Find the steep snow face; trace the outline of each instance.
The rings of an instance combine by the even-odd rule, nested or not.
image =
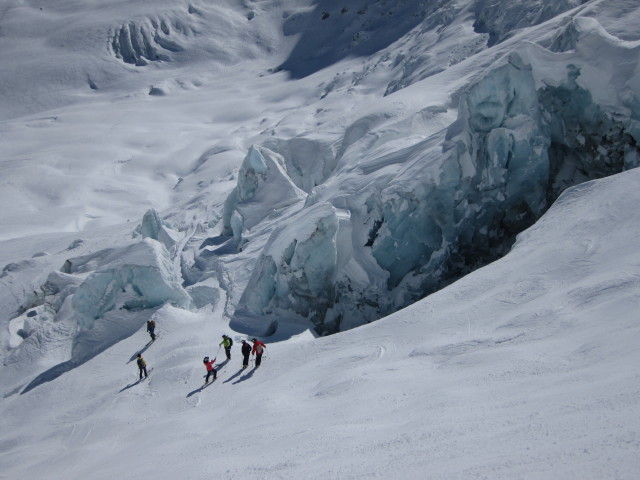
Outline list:
[[[285,20],[283,30],[285,35],[300,35],[297,45],[286,60],[279,68],[287,71],[294,77],[298,78],[310,75],[349,56],[359,56],[366,57],[383,49],[402,37],[420,23],[430,13],[448,2],[441,0],[434,2],[412,1],[403,0],[394,2],[376,0],[364,3],[357,0],[348,0],[340,2],[329,0],[320,0],[314,7],[290,16]]]
[[[64,86],[78,98],[89,93],[92,109],[64,109],[52,116],[4,124],[0,145],[8,160],[2,164],[16,181],[1,192],[5,201],[26,191],[33,196],[9,221],[32,209],[27,227],[71,231],[138,218],[148,209],[136,234],[159,242],[168,250],[176,283],[188,285],[198,308],[216,303],[220,285],[228,294],[225,313],[238,325],[266,332],[278,327],[272,319],[288,317],[323,334],[353,328],[397,310],[507,252],[517,233],[533,223],[565,187],[638,165],[638,44],[612,36],[597,22],[602,14],[612,30],[634,39],[621,14],[637,15],[637,6],[590,4],[528,30],[519,28],[527,22],[536,23],[577,3],[532,2],[529,7],[511,6],[492,30],[501,41],[488,50],[489,33],[473,32],[477,13],[494,8],[486,2],[371,2],[366,9],[349,0],[339,9],[328,2],[186,2],[134,3],[114,0],[108,14],[90,21],[72,8],[73,2],[58,2],[50,15],[32,4],[3,9],[3,27],[12,45],[42,39],[71,65],[80,57],[92,59],[79,70],[72,69]],[[147,291],[137,284],[139,275],[122,267],[124,276],[96,274],[87,298],[104,297],[104,306],[94,305],[85,318],[115,315],[119,307],[152,307],[161,299],[181,303],[172,293]],[[51,277],[55,309],[71,307],[77,278]],[[43,259],[8,261],[2,274],[8,283]],[[12,327],[11,345],[18,345],[34,328],[20,310]],[[62,48],[64,35],[77,39],[74,27],[91,41],[67,52]],[[57,140],[58,134],[77,130],[84,150]],[[40,21],[43,32],[25,28],[21,14]],[[42,188],[23,188],[45,172],[51,180]],[[173,210],[167,215],[181,230],[175,230],[150,207]],[[81,275],[95,274],[99,260],[93,257]],[[295,80],[271,68],[283,62]],[[27,67],[24,99],[35,76]],[[40,293],[21,304],[42,306]],[[39,71],[48,72],[52,65],[44,61]],[[123,287],[125,292],[108,289],[111,284]],[[93,124],[94,111],[105,112]],[[78,94],[78,80],[87,91]],[[220,65],[235,66],[220,73]]]
[[[473,27],[480,33],[489,33],[488,45],[491,46],[503,41],[519,29],[539,24],[555,17],[564,12],[585,3],[589,0],[563,0],[527,2],[526,6],[506,0],[495,1],[479,0],[474,5],[476,19]]]
[[[443,70],[484,49],[507,39],[520,29],[542,23],[586,2],[587,0],[531,0],[524,5],[506,0],[497,1],[473,0],[463,2],[411,0],[399,0],[392,2],[377,0],[364,3],[356,0],[347,0],[337,3],[330,0],[322,0],[302,10],[287,16],[282,30],[286,36],[299,35],[299,40],[287,59],[280,67],[296,78],[305,77],[349,57],[367,57],[384,52],[367,69],[389,68],[394,74],[387,87],[387,95]],[[455,42],[447,43],[446,38],[457,38]],[[468,35],[471,27],[478,35]]]
[[[136,363],[126,361],[149,339],[142,330],[64,376],[21,396],[8,390],[0,403],[3,474],[9,478],[66,478],[70,480],[128,478],[171,480],[178,478],[306,479],[423,478],[438,480],[490,478],[494,480],[566,478],[631,480],[637,478],[638,458],[635,443],[640,426],[638,371],[640,330],[637,314],[640,296],[640,253],[634,240],[640,236],[639,169],[606,179],[587,183],[566,192],[536,225],[522,234],[511,254],[404,310],[367,327],[319,339],[304,334],[285,342],[268,342],[269,357],[257,371],[240,370],[239,347],[234,344],[233,359],[218,372],[218,381],[203,391],[202,357],[216,351],[209,332],[229,332],[225,319],[212,311],[188,312],[165,307],[155,317],[164,330],[159,340],[142,354],[154,369],[149,380],[136,385]],[[147,461],[139,452],[153,452]]]

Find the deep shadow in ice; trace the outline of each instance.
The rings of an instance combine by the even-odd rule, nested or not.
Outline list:
[[[314,329],[314,325],[309,321],[295,317],[287,318],[280,316],[255,314],[243,308],[238,308],[232,317],[230,323],[230,327],[235,331],[246,335],[248,338],[257,337],[269,343],[275,343],[288,340],[293,337],[300,335],[306,332],[315,337],[318,336]]]
[[[219,246],[227,242],[234,237],[230,236],[222,235],[218,235],[218,236],[206,238],[202,243],[199,248],[202,249],[206,247],[215,246]]]
[[[232,236],[220,236],[208,238],[201,244],[201,256],[205,258],[224,255],[233,254],[237,253],[238,249],[238,240]],[[212,247],[218,247],[216,248],[210,248]]]

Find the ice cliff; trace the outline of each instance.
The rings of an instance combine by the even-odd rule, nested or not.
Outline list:
[[[288,224],[275,230],[271,235],[256,264],[253,275],[240,301],[235,320],[239,327],[246,329],[250,325],[246,318],[242,318],[242,310],[259,317],[275,313],[284,317],[290,312],[309,319],[314,323],[321,323],[325,316],[328,308],[333,305],[338,252],[336,240],[339,222],[335,208],[329,204],[323,203],[311,207],[290,218]]]
[[[312,189],[303,210],[287,219],[291,226],[274,230],[264,248],[238,306],[235,324],[256,330],[256,322],[263,321],[265,331],[277,328],[273,321],[291,314],[312,323],[321,335],[363,324],[403,307],[507,253],[519,232],[532,225],[567,187],[639,166],[640,86],[639,45],[612,37],[592,18],[574,18],[546,47],[526,42],[509,51],[454,97],[459,117],[446,130],[395,154],[395,162],[403,165],[393,175],[362,177],[333,190],[325,184]],[[252,199],[260,177],[266,169],[255,148],[249,154],[240,175],[236,192],[229,198],[225,223],[237,238],[245,225],[256,225],[270,208],[268,204],[245,210],[235,224],[233,218],[242,198]],[[330,205],[344,213],[340,222]],[[275,161],[281,179],[287,172]],[[253,314],[251,323],[246,321],[246,312]],[[271,142],[270,147],[277,151],[278,143]]]
[[[165,248],[158,241],[144,240],[128,247],[106,255],[103,263],[83,281],[73,295],[72,305],[81,328],[91,329],[98,320],[107,312],[115,309],[138,310],[155,307],[169,302],[183,308],[189,308],[191,300],[180,284],[180,279],[173,270],[173,265]],[[73,273],[80,270],[84,264],[76,265],[70,261],[72,266],[67,273]]]

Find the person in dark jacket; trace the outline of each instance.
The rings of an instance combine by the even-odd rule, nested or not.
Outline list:
[[[243,359],[242,368],[245,369],[248,367],[249,359],[252,349],[251,345],[247,342],[244,340],[242,340],[241,353],[242,351]]]
[[[139,370],[139,378],[141,381],[143,377],[142,376],[144,372],[145,379],[148,375],[147,368],[145,360],[142,357],[140,353],[138,353],[137,356],[137,363]]]
[[[147,330],[151,337],[151,341],[155,341],[156,337],[155,333],[154,333],[156,325],[154,320],[148,320],[147,323]]]

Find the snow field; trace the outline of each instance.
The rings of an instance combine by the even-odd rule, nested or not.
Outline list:
[[[440,2],[420,11],[420,2],[372,2],[368,13],[358,13],[358,2],[266,1],[83,2],[63,1],[0,6],[0,107],[0,268],[0,315],[3,362],[0,426],[0,478],[136,478],[341,479],[380,478],[435,479],[635,479],[639,470],[638,333],[638,174],[635,170],[567,190],[548,213],[521,235],[509,255],[409,307],[369,325],[329,337],[312,338],[309,319],[294,318],[292,306],[313,314],[313,302],[304,305],[313,273],[331,271],[322,260],[330,257],[355,286],[376,295],[386,287],[386,272],[363,247],[373,230],[375,198],[390,202],[382,211],[396,225],[377,228],[387,239],[377,256],[392,263],[426,237],[413,212],[452,215],[449,208],[429,210],[439,194],[474,221],[487,214],[486,196],[470,206],[454,197],[460,180],[479,179],[469,191],[520,193],[532,176],[520,173],[520,183],[500,184],[517,160],[545,157],[544,143],[535,143],[550,124],[553,140],[590,161],[592,143],[613,125],[627,135],[637,135],[638,6],[636,1],[529,2],[527,10],[513,2],[478,34],[473,16],[506,3]],[[166,305],[140,311],[119,311],[134,295],[127,285],[82,346],[93,352],[59,376],[20,394],[39,373],[66,363],[77,346],[70,308],[63,310],[52,337],[30,337],[31,349],[14,356],[29,317],[14,317],[65,260],[130,246],[137,223],[152,207],[175,228],[161,238],[171,252],[164,273],[183,275],[196,305],[190,312]],[[263,204],[240,204],[250,222],[239,222],[242,251],[222,236],[225,200],[252,174],[241,169],[248,152],[264,148],[274,175],[258,195]],[[261,292],[277,289],[277,307],[266,320],[260,311],[241,318],[236,310],[255,298],[254,268],[265,251],[294,265]],[[264,331],[277,326],[261,369],[240,372],[239,340],[258,318]],[[235,337],[233,360],[223,367],[216,382],[199,393],[205,372],[201,357],[216,355],[222,332]],[[562,121],[540,124],[535,112],[542,86],[552,102],[570,91]],[[154,372],[138,385],[134,355],[148,343],[143,321],[153,313],[161,338],[142,352]],[[558,183],[590,179],[592,165],[575,162],[562,171]],[[620,151],[613,135],[592,157],[614,164]],[[284,184],[300,202],[279,211],[270,205]],[[411,275],[389,298],[400,305],[418,283]],[[339,232],[315,224],[315,212],[331,210]],[[453,139],[460,154],[438,170],[445,142]],[[557,141],[577,117],[591,130]],[[622,169],[635,166],[637,152],[623,149]],[[395,282],[417,265],[407,262],[393,268]],[[292,249],[302,237],[320,239],[323,255],[313,242]],[[40,312],[34,322],[53,325],[53,317]],[[525,198],[532,205],[545,196],[539,189]],[[507,40],[487,50],[490,36]],[[345,327],[368,322],[365,314]],[[414,193],[422,203],[412,212]],[[358,291],[348,299],[363,304]]]
[[[637,216],[632,206],[639,174],[634,171],[572,189],[534,228],[524,233],[511,254],[419,303],[374,324],[322,339],[301,336],[268,345],[268,356],[259,370],[240,372],[239,340],[234,341],[233,360],[220,371],[218,380],[204,391],[187,396],[203,382],[202,356],[215,354],[220,332],[227,331],[219,305],[213,313],[204,309],[195,313],[165,307],[156,314],[161,337],[142,354],[155,369],[147,382],[119,391],[135,380],[137,368],[130,358],[149,338],[142,330],[52,383],[4,399],[3,431],[10,432],[2,458],[6,475],[37,477],[53,470],[66,478],[109,478],[115,476],[200,479],[215,474],[230,478],[353,478],[393,476],[399,471],[410,478],[480,478],[633,478],[637,467],[638,385],[635,365],[639,328],[633,315],[638,305],[638,279],[629,270],[640,261],[634,247],[625,240],[637,234]],[[18,412],[31,412],[26,425]],[[18,445],[29,444],[28,454]]]

